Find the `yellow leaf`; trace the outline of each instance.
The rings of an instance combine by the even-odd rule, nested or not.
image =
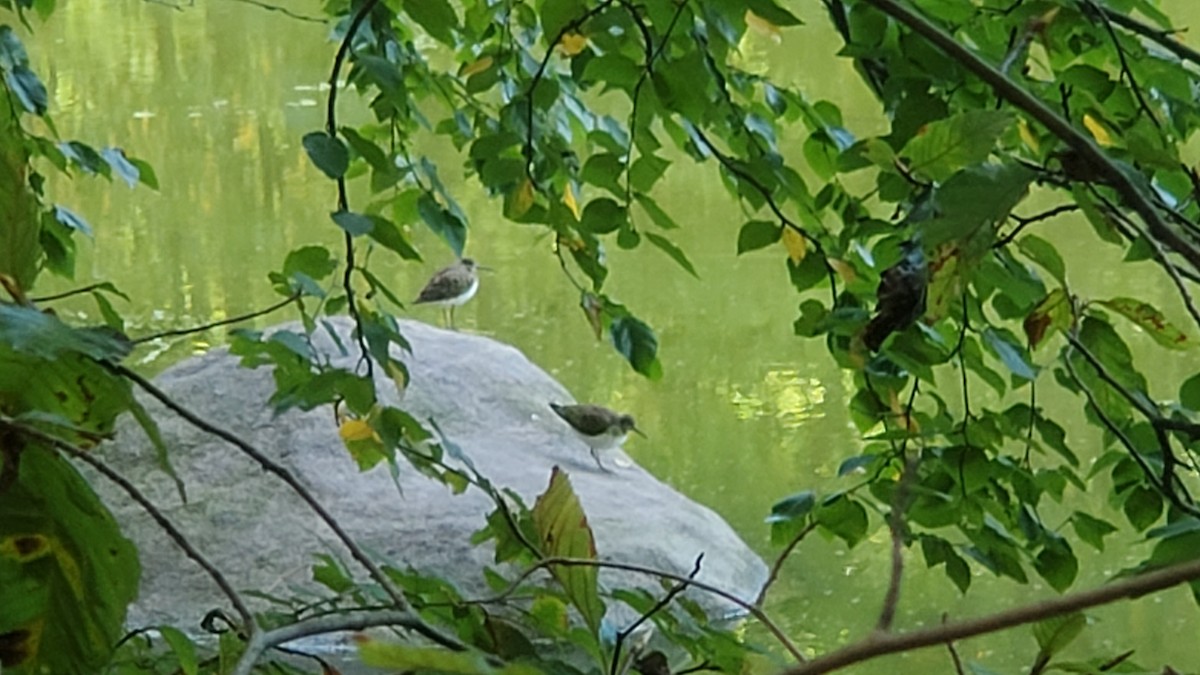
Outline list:
[[[393,360],[389,360],[385,367],[386,372],[396,385],[398,390],[402,394],[406,389],[409,381],[407,373],[402,363]]]
[[[765,19],[759,16],[747,8],[744,17],[747,26],[756,32],[771,39],[778,43],[781,39],[781,32],[779,27]]]
[[[782,242],[788,253],[789,257],[794,264],[799,264],[805,257],[807,253],[807,241],[798,233],[793,229],[789,227],[784,227],[782,237]]]
[[[489,55],[480,58],[470,63],[463,65],[459,73],[459,77],[468,77],[475,74],[486,71],[494,62],[494,58]]]
[[[1025,119],[1020,119],[1018,124],[1019,136],[1026,146],[1035,153],[1039,151],[1040,143]]]
[[[902,403],[896,390],[888,389],[889,406],[894,416],[900,420],[906,430],[911,434],[917,434],[921,431],[918,423],[909,413],[907,407],[907,403]]]
[[[375,431],[371,427],[366,421],[358,419],[349,419],[342,423],[339,428],[339,432],[340,436],[344,442],[362,441],[376,439]]]
[[[506,215],[511,218],[518,218],[525,214],[530,209],[534,202],[534,190],[532,182],[526,177],[509,196],[509,202],[505,211]]]
[[[848,284],[853,282],[857,279],[857,275],[853,267],[844,261],[829,257],[828,262],[844,283]]]
[[[558,45],[560,52],[565,56],[574,56],[581,53],[588,43],[588,38],[582,34],[576,33],[568,33],[561,38]]]
[[[1084,125],[1099,145],[1109,147],[1113,145],[1113,141],[1111,136],[1103,124],[1097,119],[1089,113],[1085,113],[1083,120]]]
[[[581,212],[574,193],[574,186],[569,183],[563,193],[562,201],[571,211],[577,221],[581,218]]]

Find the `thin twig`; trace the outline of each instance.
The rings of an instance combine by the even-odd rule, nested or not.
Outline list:
[[[859,641],[806,663],[787,668],[778,675],[813,675],[827,673],[881,656],[949,643],[1107,604],[1128,598],[1135,598],[1200,578],[1200,559],[1187,562],[1116,581],[1110,584],[1089,590],[1056,597],[983,616],[908,633],[890,633],[874,632]]]
[[[864,0],[868,4],[906,26],[955,60],[994,90],[997,94],[1041,124],[1089,163],[1106,183],[1114,188],[1147,225],[1151,234],[1188,260],[1194,269],[1200,269],[1200,250],[1168,225],[1159,212],[1142,191],[1122,169],[1104,153],[1094,141],[1072,126],[1070,122],[1055,112],[1041,100],[968,48],[960,44],[942,29],[897,0]]]
[[[104,364],[113,372],[128,379],[190,424],[233,445],[256,462],[265,470],[275,475],[300,497],[333,532],[354,557],[391,598],[398,608],[408,608],[408,603],[402,593],[380,569],[328,511],[288,469],[272,460],[263,452],[248,442],[234,434],[207,421],[183,406],[142,376],[123,366],[115,364]]]
[[[681,593],[687,588],[687,583],[680,582],[675,585],[657,602],[647,611],[643,613],[631,624],[617,633],[610,671],[610,675],[618,675],[617,669],[619,665],[622,648],[624,643],[633,632],[655,614],[667,606]],[[700,571],[704,553],[702,552],[695,559],[692,570],[687,577],[688,582],[693,581]]]
[[[326,132],[332,140],[337,137],[336,102],[339,90],[339,79],[341,68],[351,49],[352,43],[361,24],[380,0],[366,0],[352,19],[347,28],[347,32],[337,50],[328,83],[330,88],[326,111]],[[365,365],[367,378],[373,382],[373,361],[370,356],[361,314],[358,308],[353,283],[353,274],[356,269],[353,236],[349,231],[344,232],[345,258],[346,265],[343,275],[343,287],[347,300],[347,308],[356,325],[356,339],[360,352],[359,365]],[[336,179],[337,191],[337,210],[342,213],[349,210],[345,176],[341,175]]]
[[[232,675],[250,675],[257,660],[268,650],[304,637],[350,631],[360,631],[368,628],[387,626],[404,628],[423,634],[428,625],[410,610],[398,609],[359,611],[304,619],[275,629],[260,632],[251,638]],[[449,644],[438,642],[443,646],[456,651],[464,651],[465,647],[456,641]],[[489,656],[487,660],[495,665],[502,665],[495,657]]]
[[[107,465],[92,453],[34,427],[28,426],[5,416],[0,418],[0,425],[8,429],[51,446],[79,461],[84,462],[119,487],[149,515],[174,543],[210,577],[233,606],[242,623],[242,630],[250,634],[256,633],[259,628],[252,615],[238,593],[226,579],[219,569],[211,563],[195,548],[181,531],[134,485],[118,472]]]
[[[90,292],[99,288],[108,286],[108,282],[99,282],[79,288],[44,296],[32,297],[28,299],[30,302],[37,303],[47,302],[61,299]]]
[[[784,563],[799,543],[819,525],[814,521],[802,528],[784,548],[772,565],[767,578],[760,590],[753,603],[756,607],[762,607],[765,601],[766,596],[770,588],[778,578]]]
[[[576,566],[623,570],[678,582],[707,592],[723,599],[745,610],[766,627],[796,661],[802,663],[807,660],[802,653],[777,624],[762,609],[730,592],[704,582],[695,580],[682,575],[634,564],[590,559],[559,557],[546,557],[522,571],[507,588],[492,596],[480,599],[469,600],[464,603],[478,605],[500,603],[514,594],[525,580],[539,570],[558,565],[563,566]]]
[[[290,18],[301,21],[326,24],[326,19],[319,17],[302,14],[296,12],[286,7],[276,5],[258,0],[230,0],[234,2],[239,2],[257,7],[268,11],[280,13]]]
[[[299,299],[303,291],[297,290],[287,298],[263,309],[250,312],[237,316],[193,327],[182,329],[175,329],[144,336],[130,340],[131,344],[135,345],[167,337],[174,337],[203,332],[221,326],[244,322],[273,312],[286,306]]]
[[[1171,38],[1175,31],[1160,30],[1151,27],[1127,15],[1102,6],[1097,7],[1107,19],[1120,26],[1152,41],[1174,54],[1182,60],[1187,61],[1200,65],[1200,51],[1191,48],[1179,41]]]
[[[815,250],[821,258],[831,285],[832,304],[837,305],[836,271],[830,263],[822,245],[816,237],[784,214],[771,191],[754,176],[737,166],[733,160],[718,149],[699,128],[692,126],[695,136],[703,142],[705,146],[725,169],[755,189],[763,198],[769,208],[783,226],[792,230],[803,237]]]
[[[1023,229],[1028,226],[1037,222],[1049,219],[1064,213],[1077,211],[1080,207],[1076,204],[1063,204],[1033,216],[1025,217],[1018,216],[1010,213],[1009,218],[1017,222],[1018,226],[1009,233],[995,242],[992,246],[993,250],[1009,245]]]
[[[534,152],[534,105],[533,96],[544,75],[555,48],[568,33],[576,31],[586,22],[613,4],[617,0],[605,0],[564,25],[549,44],[537,70],[531,80],[525,92],[526,114],[526,137],[523,152],[526,163],[526,174],[532,184],[536,185],[533,172]]]
[[[893,623],[900,596],[900,590],[903,574],[904,512],[907,508],[912,484],[915,479],[919,462],[919,457],[905,459],[905,465],[894,494],[888,521],[889,530],[891,535],[891,566],[889,584],[877,624],[877,631],[889,631]]]
[[[1100,20],[1109,36],[1117,55],[1120,64],[1121,74],[1128,82],[1141,111],[1145,113],[1155,128],[1161,130],[1161,124],[1145,99],[1141,88],[1130,69],[1124,50],[1121,46],[1116,32],[1113,28],[1112,23],[1094,0],[1082,0],[1099,16]]]
[[[954,666],[956,675],[965,675],[962,662],[953,641],[946,642],[946,646]],[[947,622],[948,614],[943,613],[942,620],[943,625]]]

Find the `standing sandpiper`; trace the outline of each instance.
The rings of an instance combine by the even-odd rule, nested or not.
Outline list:
[[[610,471],[600,461],[599,452],[619,448],[631,430],[645,437],[645,435],[636,425],[633,417],[628,414],[621,414],[601,406],[588,404],[576,405],[564,405],[549,403],[554,412],[569,424],[589,448],[592,456],[601,470]]]
[[[454,308],[467,302],[475,295],[479,286],[478,269],[488,269],[478,265],[472,258],[463,258],[458,262],[442,269],[435,273],[420,293],[413,304],[434,304],[442,307],[445,320],[448,312],[447,326],[454,330],[453,317]]]

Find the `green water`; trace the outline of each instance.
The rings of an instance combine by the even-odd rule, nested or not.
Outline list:
[[[325,215],[334,207],[334,188],[306,160],[298,138],[323,126],[324,84],[333,54],[325,25],[287,18],[234,0],[205,0],[178,8],[151,2],[66,0],[29,46],[53,96],[55,118],[63,137],[121,146],[155,166],[162,188],[158,193],[95,180],[53,181],[51,197],[86,216],[95,227],[95,240],[81,242],[77,283],[47,280],[37,291],[47,293],[98,279],[111,280],[136,301],[120,307],[134,336],[236,315],[275,302],[265,277],[298,244],[321,243],[337,250],[341,237]],[[455,190],[472,219],[468,253],[495,269],[474,301],[457,312],[459,326],[516,345],[571,389],[576,397],[634,412],[651,439],[633,438],[627,449],[647,470],[722,514],[765,559],[774,556],[762,519],[774,501],[802,488],[829,490],[844,486],[833,475],[840,458],[856,453],[860,445],[847,417],[847,375],[834,367],[821,343],[794,338],[791,328],[798,303],[778,250],[735,256],[736,234],[746,217],[715,180],[715,167],[683,161],[655,196],[685,225],[674,238],[688,253],[702,278],[692,279],[651,246],[630,252],[610,247],[610,292],[659,330],[666,376],[655,384],[633,374],[608,345],[596,343],[542,231],[503,221],[500,204],[469,184]],[[824,651],[862,636],[875,622],[888,571],[888,542],[882,529],[853,550],[815,536],[799,546],[767,606],[803,648]],[[744,46],[746,63],[769,64],[776,79],[842,105],[851,129],[864,135],[884,128],[875,105],[847,62],[835,58],[840,45],[815,2],[791,3],[807,22],[781,43],[756,35]],[[1200,661],[1195,645],[1174,636],[1195,635],[1200,624],[1188,593],[1178,590],[1092,613],[1100,623],[1067,652],[1080,659],[1134,648],[1147,666],[1187,668]],[[1017,586],[980,573],[964,599],[940,573],[925,573],[919,553],[911,550],[897,625],[901,629],[935,625],[943,616],[964,617],[1054,594],[1043,585]],[[1026,628],[957,645],[963,660],[977,660],[1000,672],[1020,672],[1037,650]],[[452,256],[430,233],[414,232],[427,264],[397,266],[376,255],[377,271],[389,276],[402,297],[413,296],[426,276]],[[1091,576],[1078,584],[1086,588],[1144,555],[1147,549],[1129,536],[1112,538],[1104,556],[1077,550]],[[931,649],[850,669],[857,673],[952,672],[945,649]],[[215,332],[141,350],[134,357],[151,370],[221,342],[223,333]],[[461,164],[449,145],[433,139],[418,150],[441,163],[446,178]],[[1131,294],[1171,299],[1165,280],[1149,268]],[[1079,401],[1043,401],[1065,421],[1078,419]],[[1082,288],[1102,289],[1117,282],[1099,273],[1072,281]],[[1168,384],[1198,365],[1193,361],[1170,365],[1162,379]],[[1094,439],[1081,426],[1068,426],[1070,441],[1085,449]],[[1047,236],[1067,242],[1077,224],[1057,225]],[[65,310],[92,316],[95,308],[83,301],[66,303]],[[289,8],[316,16],[318,2],[296,2]],[[417,309],[414,317],[438,322],[437,309]],[[1200,10],[1179,0],[1173,4],[1200,21]],[[798,149],[799,137],[783,142]]]

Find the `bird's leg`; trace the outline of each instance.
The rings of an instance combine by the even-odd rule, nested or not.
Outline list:
[[[454,323],[454,317],[455,305],[451,304],[448,308],[449,318],[449,330],[456,330]]]
[[[604,466],[601,462],[597,448],[589,448],[592,456],[595,461],[600,469],[604,472],[608,473],[612,473],[612,471]]]

